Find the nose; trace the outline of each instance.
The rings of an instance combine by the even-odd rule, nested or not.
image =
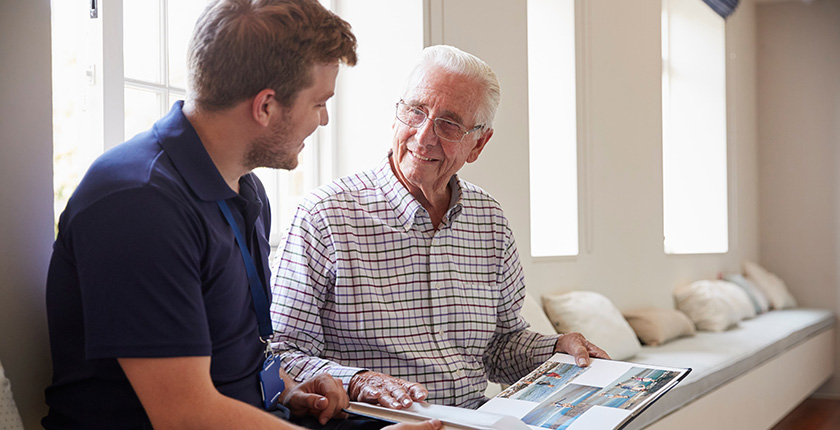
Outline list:
[[[329,121],[329,117],[328,112],[326,106],[325,107],[324,106],[319,114],[320,116],[320,126],[325,126],[327,125]]]
[[[416,134],[418,143],[425,145],[434,145],[437,141],[437,136],[434,130],[434,120],[428,119],[422,126],[418,128]]]

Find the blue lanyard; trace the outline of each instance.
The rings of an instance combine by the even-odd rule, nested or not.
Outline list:
[[[273,333],[269,311],[269,306],[263,285],[260,279],[252,257],[246,246],[243,236],[238,226],[233,218],[228,206],[224,200],[218,200],[217,203],[224,215],[228,223],[232,228],[244,260],[249,281],[251,294],[253,300],[259,326],[259,330],[260,336],[263,340],[267,341]]]

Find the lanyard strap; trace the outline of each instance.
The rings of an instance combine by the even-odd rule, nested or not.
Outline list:
[[[269,306],[263,285],[260,279],[251,255],[247,248],[242,234],[238,226],[233,218],[228,206],[224,200],[218,200],[217,203],[233,231],[243,257],[248,275],[251,293],[259,326],[259,332],[262,339],[267,341],[273,333],[269,312]]]

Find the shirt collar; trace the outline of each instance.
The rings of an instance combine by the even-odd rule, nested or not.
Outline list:
[[[457,218],[462,211],[463,205],[462,195],[463,193],[463,185],[456,173],[450,179],[449,186],[452,191],[451,196],[450,206],[445,216],[450,222]]]
[[[395,213],[400,224],[407,231],[413,227],[418,210],[426,211],[422,206],[397,178],[393,171],[390,163],[393,152],[389,152],[375,172],[376,179],[388,203]],[[455,219],[461,212],[462,206],[462,184],[456,173],[451,177],[448,185],[452,191],[451,196],[450,207],[445,216],[451,221]]]
[[[183,101],[178,101],[173,106],[169,113],[154,124],[153,131],[158,140],[175,167],[195,194],[202,200],[209,201],[225,200],[238,195],[226,183],[207,152],[197,133],[182,112]]]

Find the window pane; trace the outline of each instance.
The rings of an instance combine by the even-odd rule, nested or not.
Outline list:
[[[186,56],[187,48],[196,20],[208,2],[208,0],[169,0],[168,5],[168,46],[169,86],[178,88],[186,89]]]
[[[162,83],[161,68],[161,25],[160,0],[123,0],[123,14],[124,74],[126,78],[141,80],[147,82]]]
[[[695,0],[663,0],[662,54],[663,58],[663,168],[664,248],[666,253],[675,254],[700,253],[725,253],[728,249],[727,165],[725,66],[725,21],[702,2]]]
[[[423,48],[423,0],[335,0],[336,13],[351,24],[358,41],[359,63],[354,67],[344,67],[339,74],[335,99],[334,126],[337,145],[335,159],[338,164],[335,174],[342,176],[370,168],[384,158],[393,138],[394,105],[399,99],[409,72]]]
[[[185,98],[185,93],[181,92],[174,91],[170,91],[169,94],[168,102],[166,106],[166,112],[168,112],[170,108],[171,109],[175,102],[186,99]]]
[[[152,124],[160,118],[163,114],[161,111],[161,99],[162,95],[158,92],[142,89],[127,87],[125,90],[125,139],[127,140],[137,134],[150,128]]]
[[[93,47],[101,42],[97,34],[91,31],[87,0],[52,0],[51,6],[52,43],[53,153],[54,205],[56,223],[67,201],[91,163],[103,150],[101,134],[101,120],[91,114],[96,70],[91,61]]]
[[[528,68],[529,90],[529,136],[531,215],[531,253],[533,257],[548,256],[578,255],[577,131],[576,126],[575,21],[573,0],[528,0]]]

